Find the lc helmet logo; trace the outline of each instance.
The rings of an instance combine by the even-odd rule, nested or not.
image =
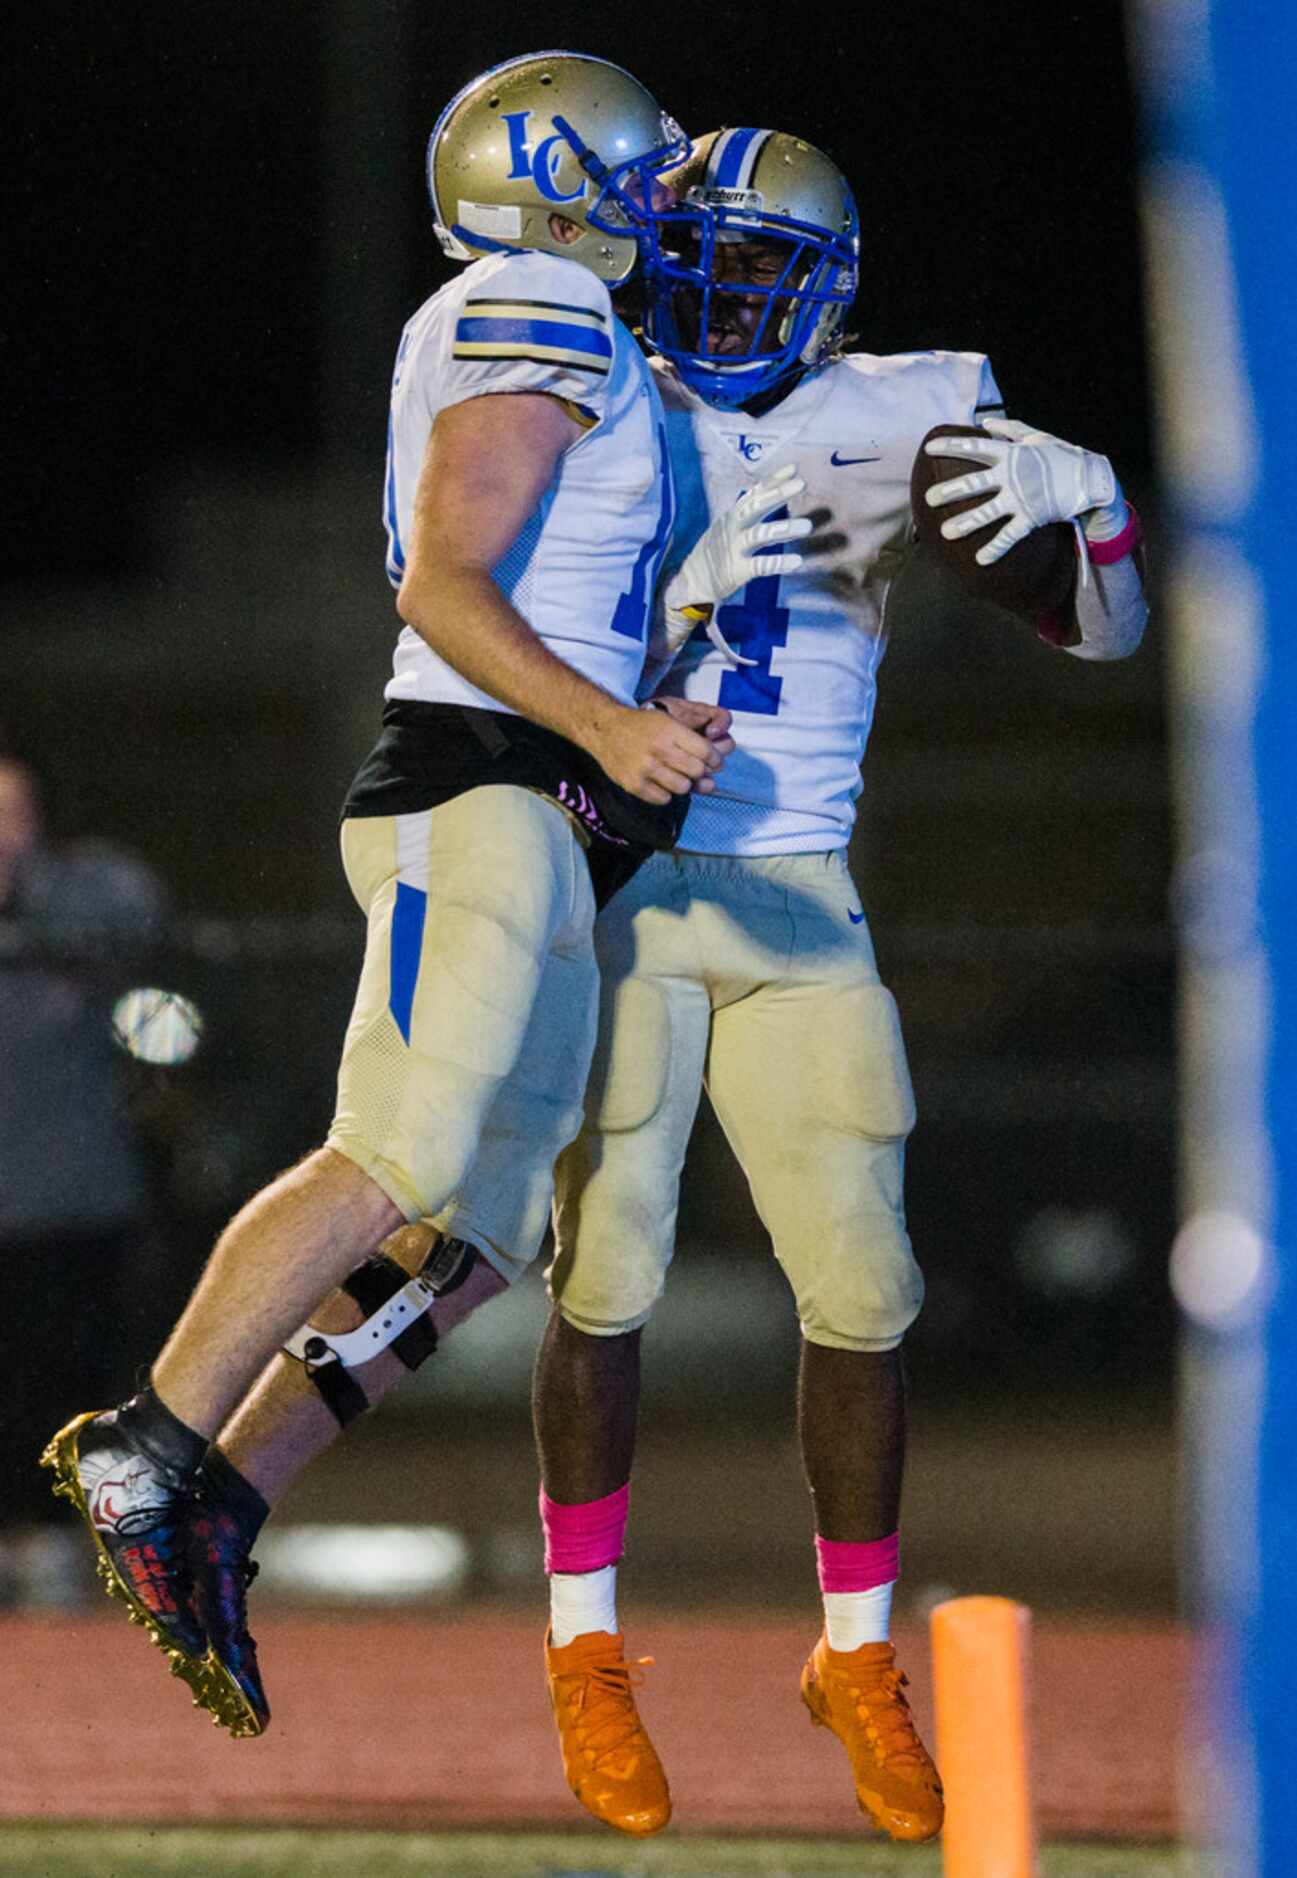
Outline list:
[[[507,125],[511,163],[508,180],[530,179],[543,198],[557,205],[582,200],[589,184],[583,175],[574,191],[563,192],[558,186],[556,173],[560,155],[569,148],[562,136],[555,133],[543,139],[533,150],[527,139],[527,125],[534,113],[528,109],[501,114],[502,121]]]

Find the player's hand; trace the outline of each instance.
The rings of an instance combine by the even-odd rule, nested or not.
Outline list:
[[[699,700],[669,696],[652,700],[655,707],[668,713],[678,722],[704,736],[712,746],[713,753],[721,763],[735,748],[734,738],[729,734],[733,715],[724,707]],[[708,794],[715,791],[714,773],[709,772],[696,780],[695,793]]]
[[[926,444],[927,454],[965,457],[988,466],[935,484],[926,491],[926,501],[933,508],[986,493],[990,499],[943,522],[940,531],[947,540],[957,540],[996,520],[1004,523],[992,539],[977,550],[975,558],[980,565],[991,565],[1034,530],[1055,521],[1068,521],[1116,502],[1118,492],[1115,475],[1108,459],[1015,420],[987,418],[983,427],[992,435],[988,438],[943,436]]]
[[[801,554],[782,551],[783,545],[809,535],[816,524],[807,516],[789,516],[773,521],[767,518],[805,492],[806,485],[793,465],[787,465],[744,494],[732,508],[716,517],[659,594],[647,652],[651,661],[669,661],[699,625],[710,626],[714,609],[755,578],[794,572],[802,566]],[[738,663],[753,663],[731,653]]]
[[[660,805],[686,792],[719,768],[724,756],[715,743],[665,710],[618,708],[600,735],[592,751],[609,777],[640,799]]]

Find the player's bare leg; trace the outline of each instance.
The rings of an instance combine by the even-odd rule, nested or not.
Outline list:
[[[542,1478],[541,1506],[551,1591],[551,1627],[546,1648],[546,1664],[566,1776],[576,1797],[595,1817],[634,1837],[659,1831],[671,1817],[666,1776],[636,1710],[632,1687],[633,1665],[627,1664],[616,1616],[615,1579],[626,1519],[640,1388],[640,1331],[594,1338],[570,1326],[556,1309],[550,1318],[536,1364],[532,1403]]]
[[[210,1689],[199,1698],[233,1734],[263,1732],[271,1716],[247,1619],[247,1591],[257,1571],[250,1554],[271,1508],[311,1460],[335,1441],[346,1426],[301,1361],[282,1354],[272,1360],[210,1448],[200,1470],[192,1551],[195,1610],[207,1637]],[[360,1405],[372,1407],[433,1349],[436,1342],[487,1298],[506,1288],[506,1282],[485,1260],[471,1256],[467,1277],[435,1301],[433,1331],[424,1326],[417,1355],[390,1345],[372,1360],[348,1369]],[[393,1299],[403,1277],[412,1278],[426,1267],[440,1236],[426,1221],[401,1228],[383,1241],[372,1264],[385,1266],[387,1291]],[[339,1288],[311,1316],[310,1327],[332,1336],[355,1332],[368,1319],[356,1297]]]
[[[175,1416],[209,1442],[278,1348],[297,1329],[326,1292],[339,1283],[403,1218],[388,1195],[352,1161],[327,1146],[314,1152],[248,1203],[221,1235],[195,1291],[153,1368],[153,1389]]]
[[[533,1415],[542,1480],[550,1497],[569,1505],[597,1500],[623,1487],[628,1482],[633,1462],[640,1389],[640,1330],[609,1337],[594,1337],[574,1329],[556,1308],[551,1314],[537,1357],[533,1381]]]
[[[299,1361],[278,1354],[267,1366],[221,1429],[215,1446],[272,1508],[313,1459],[330,1447],[343,1430]],[[436,1303],[435,1327],[442,1338],[487,1300],[507,1288],[506,1281],[483,1259],[478,1260],[464,1283]],[[422,1267],[439,1235],[423,1221],[401,1228],[384,1240],[379,1250],[414,1276]],[[399,1358],[388,1349],[353,1372],[371,1407],[376,1405],[410,1372]],[[364,1315],[354,1298],[336,1289],[310,1317],[311,1324],[330,1333],[356,1329]]]
[[[848,1749],[861,1810],[895,1839],[926,1840],[939,1832],[943,1814],[940,1780],[913,1726],[889,1635],[891,1595],[898,1568],[898,1527],[906,1432],[905,1380],[900,1349],[879,1353],[842,1350],[803,1340],[799,1382],[798,1420],[804,1467],[815,1505],[818,1558],[825,1610],[825,1632],[802,1673],[802,1695],[815,1723],[832,1728]]]
[[[814,1503],[817,1534],[832,1541],[861,1543],[882,1540],[898,1529],[907,1428],[905,1376],[900,1349],[878,1353],[843,1350],[802,1340],[798,1387],[798,1429],[804,1468]]]
[[[70,1500],[90,1531],[107,1591],[122,1600],[203,1706],[212,1707],[216,1682],[194,1596],[191,1543],[197,1472],[223,1416],[314,1302],[353,1267],[402,1217],[391,1201],[357,1166],[325,1148],[287,1172],[245,1207],[220,1238],[192,1300],[162,1354],[150,1385],[115,1411],[83,1413],[54,1436],[41,1459],[55,1473],[55,1492]]]

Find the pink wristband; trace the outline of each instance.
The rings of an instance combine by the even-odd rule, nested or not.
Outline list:
[[[1092,564],[1102,566],[1111,565],[1130,553],[1141,539],[1142,531],[1138,513],[1128,501],[1128,520],[1120,533],[1110,539],[1099,541],[1086,540],[1086,551]]]

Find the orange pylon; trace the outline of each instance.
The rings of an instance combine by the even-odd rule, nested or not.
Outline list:
[[[1030,1611],[1006,1598],[984,1596],[953,1599],[934,1607],[931,1626],[938,1762],[946,1794],[946,1818],[942,1842],[944,1878],[1037,1878],[1036,1836],[1031,1801],[1027,1728],[1027,1683],[1030,1637]]]

